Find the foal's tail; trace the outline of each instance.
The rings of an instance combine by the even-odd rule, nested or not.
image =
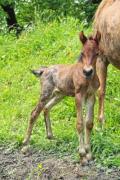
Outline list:
[[[30,70],[36,77],[40,77],[43,73],[45,70],[46,69],[48,68],[46,66],[42,66],[40,69],[36,70]]]

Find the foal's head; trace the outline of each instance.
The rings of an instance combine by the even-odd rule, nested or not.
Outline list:
[[[80,58],[80,60],[83,64],[83,74],[85,77],[86,78],[91,78],[94,74],[96,65],[96,61],[99,54],[99,44],[101,36],[99,32],[96,33],[95,37],[92,37],[92,36],[88,38],[85,36],[83,32],[81,32],[80,35],[80,41],[82,42],[83,46],[82,52]]]

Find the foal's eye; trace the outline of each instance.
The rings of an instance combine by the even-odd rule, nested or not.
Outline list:
[[[81,56],[82,57],[84,57],[84,53],[82,51]]]
[[[98,52],[93,55],[94,58],[98,56],[100,54]]]
[[[82,51],[79,57],[78,61],[82,61],[84,56],[84,53]]]
[[[99,52],[96,52],[95,56],[98,56],[99,54]]]

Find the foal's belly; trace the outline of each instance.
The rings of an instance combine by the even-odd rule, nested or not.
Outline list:
[[[61,89],[63,88],[58,88],[59,92],[65,96],[70,96],[74,97],[75,95],[75,89],[73,88],[66,88],[68,89],[65,88]]]
[[[72,79],[68,78],[64,78],[64,79],[61,80],[61,78],[58,82],[57,80],[56,87],[59,91],[60,92],[66,96],[75,96],[75,87],[73,83]]]
[[[65,88],[57,87],[54,89],[55,94],[56,93],[58,93],[63,95],[64,96],[68,96],[75,97],[75,88],[67,88],[63,87]],[[78,92],[78,93],[82,93],[85,99],[86,98],[90,96],[95,93],[96,89],[92,86],[89,86],[85,88],[84,85],[82,89],[82,86],[79,91]]]

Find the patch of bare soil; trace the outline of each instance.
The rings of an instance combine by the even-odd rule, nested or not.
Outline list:
[[[109,169],[103,168],[104,167],[99,168],[96,166],[94,161],[88,166],[82,167],[79,163],[75,162],[69,157],[68,156],[63,159],[58,158],[54,155],[47,155],[42,152],[38,151],[30,151],[32,152],[25,155],[22,154],[20,150],[17,150],[7,149],[4,147],[0,147],[0,180],[27,180],[25,179],[34,180],[85,180],[120,180],[120,169],[114,168]]]

